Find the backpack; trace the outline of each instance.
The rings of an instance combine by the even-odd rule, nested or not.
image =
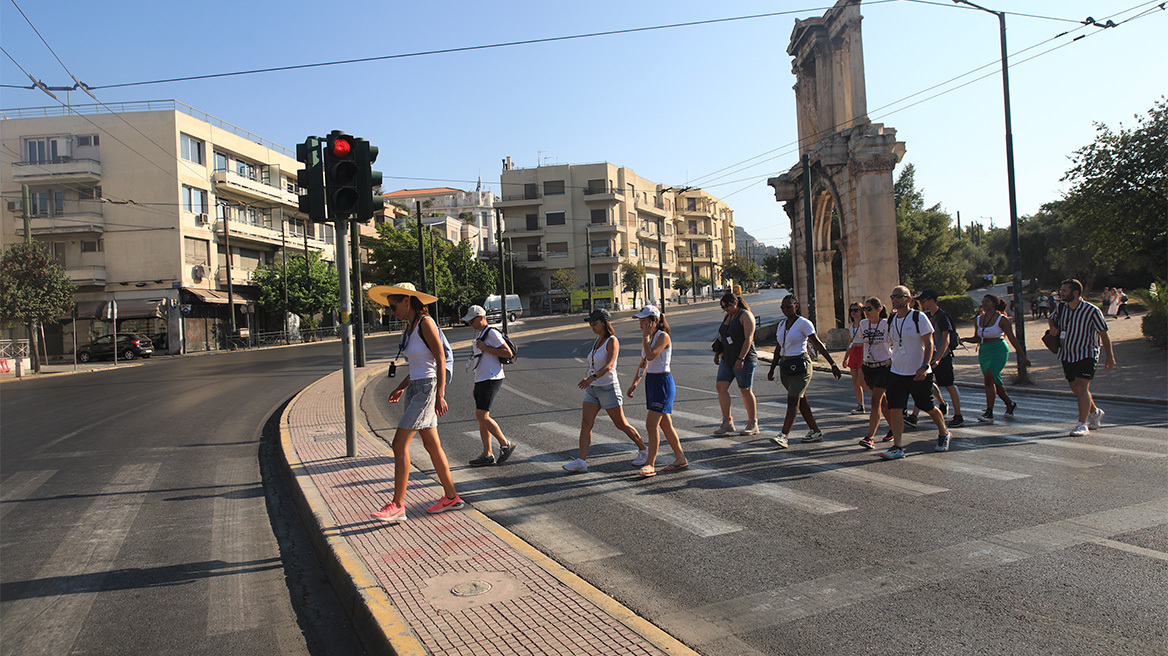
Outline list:
[[[948,354],[953,354],[960,344],[960,336],[951,317],[939,308],[937,314],[943,314],[948,322],[949,326],[948,334],[949,334]]]
[[[509,357],[499,357],[500,364],[507,365],[513,364],[518,357],[518,352],[517,348],[509,337],[504,333],[493,328],[489,327],[480,335],[479,339],[485,340],[485,338],[491,330],[496,330],[506,345],[511,351],[512,355]]]

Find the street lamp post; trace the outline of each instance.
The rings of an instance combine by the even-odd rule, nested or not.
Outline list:
[[[954,0],[955,3],[967,5],[974,8],[997,16],[999,22],[1005,127],[1005,136],[1010,222],[1010,243],[1013,274],[1013,298],[1016,333],[1019,349],[1017,357],[1018,383],[1029,384],[1030,380],[1025,362],[1026,358],[1025,323],[1022,293],[1023,284],[1016,201],[1016,194],[1008,70],[1008,59],[1006,33],[1006,12],[994,11],[965,0]]]

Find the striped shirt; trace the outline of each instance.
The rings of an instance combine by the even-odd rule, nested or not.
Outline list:
[[[1085,301],[1080,300],[1078,307],[1073,309],[1066,303],[1059,303],[1049,318],[1060,331],[1060,345],[1058,353],[1059,359],[1066,362],[1074,362],[1090,358],[1098,361],[1100,350],[1100,340],[1097,332],[1109,330],[1105,319],[1099,308]]]

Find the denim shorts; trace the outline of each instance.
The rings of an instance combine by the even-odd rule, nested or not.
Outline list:
[[[647,410],[664,414],[671,414],[676,391],[675,384],[671,372],[646,373],[644,390]]]
[[[590,385],[585,389],[584,402],[591,403],[599,405],[602,409],[606,410],[618,407],[623,404],[619,382],[614,382],[614,385]]]
[[[720,362],[716,382],[728,382],[736,379],[740,389],[748,389],[752,387],[754,374],[757,364],[757,360],[744,362],[742,369],[738,370],[734,369],[735,361],[729,358],[723,357]]]
[[[435,406],[437,399],[436,377],[435,378],[411,379],[402,398],[405,407],[398,425],[399,429],[416,430],[438,427],[438,418]]]

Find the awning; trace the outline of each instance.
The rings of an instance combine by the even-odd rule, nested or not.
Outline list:
[[[226,304],[229,302],[228,293],[225,291],[191,288],[184,288],[182,289],[206,303],[217,304]],[[245,305],[251,302],[257,302],[258,298],[253,294],[240,291],[235,291],[233,300],[235,305]]]
[[[162,304],[163,299],[155,297],[156,298],[132,298],[128,299],[120,298],[116,299],[118,319],[143,318],[166,318],[166,312]],[[102,306],[109,301],[76,301],[77,316],[84,319],[95,318],[100,318]]]

